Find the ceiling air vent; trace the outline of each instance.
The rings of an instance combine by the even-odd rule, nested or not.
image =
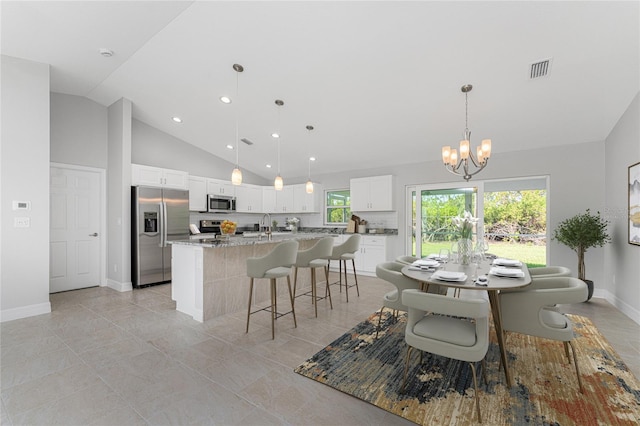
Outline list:
[[[551,64],[551,58],[547,59],[541,60],[531,64],[530,71],[530,79],[533,79],[546,76],[549,73]]]
[[[249,145],[253,145],[253,142],[248,139],[244,138],[239,139],[246,144]]]

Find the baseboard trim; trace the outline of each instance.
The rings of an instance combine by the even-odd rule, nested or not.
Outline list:
[[[601,292],[605,294],[602,297],[610,303],[635,322],[640,325],[640,311],[631,306],[627,303],[621,299],[620,299],[608,291],[602,290]]]
[[[111,279],[107,279],[107,286],[119,292],[123,292],[132,291],[133,287],[131,282],[122,283]]]
[[[0,322],[4,322],[50,313],[51,311],[51,306],[50,302],[9,309],[0,311]]]

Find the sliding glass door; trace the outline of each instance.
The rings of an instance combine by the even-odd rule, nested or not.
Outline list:
[[[423,257],[433,253],[438,253],[441,248],[451,249],[452,243],[457,240],[456,231],[452,223],[452,218],[462,214],[466,211],[477,217],[478,209],[478,186],[469,186],[454,188],[441,188],[425,186],[410,187],[412,233],[410,244],[410,251],[413,256]],[[476,229],[474,234],[480,231]]]
[[[433,253],[438,253],[441,248],[451,249],[453,242],[457,239],[456,232],[451,219],[467,211],[480,219],[474,233],[474,242],[482,241],[491,253],[504,257],[521,259],[531,267],[547,265],[547,248],[548,232],[546,226],[548,215],[548,177],[534,177],[529,178],[464,183],[459,186],[447,185],[419,185],[407,187],[407,223],[411,225],[407,233],[406,252],[417,257],[423,257]]]

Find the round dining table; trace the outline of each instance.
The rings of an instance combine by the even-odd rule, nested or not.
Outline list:
[[[402,274],[427,286],[432,285],[444,286],[457,290],[486,291],[489,299],[502,363],[504,369],[507,386],[511,387],[511,378],[508,367],[503,333],[498,293],[502,291],[525,287],[531,283],[531,277],[525,264],[519,267],[509,269],[520,269],[524,276],[515,278],[494,275],[489,273],[492,267],[493,259],[486,259],[477,264],[464,265],[451,262],[445,263],[434,269],[419,269],[409,264],[401,269]],[[432,277],[436,271],[461,272],[468,277],[463,281],[446,281]],[[475,277],[485,275],[488,279],[485,286],[476,284]]]

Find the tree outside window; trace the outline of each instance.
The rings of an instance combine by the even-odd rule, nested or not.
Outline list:
[[[338,190],[336,191],[326,191],[325,204],[325,224],[330,225],[346,225],[351,216],[350,197],[350,190]]]

